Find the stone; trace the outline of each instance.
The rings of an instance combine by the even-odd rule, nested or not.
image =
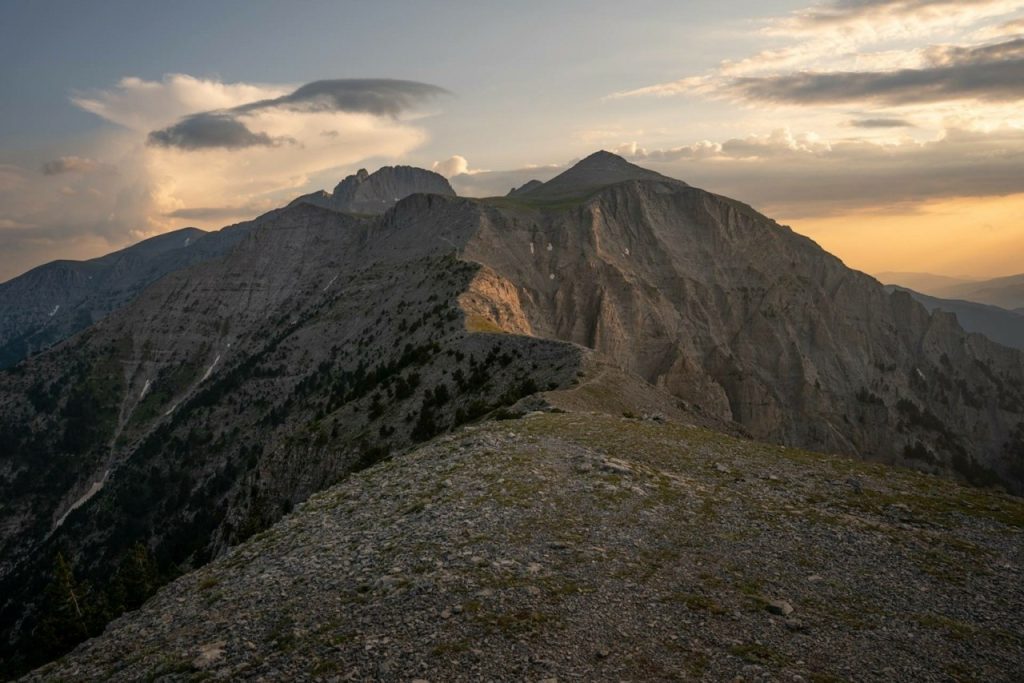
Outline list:
[[[767,611],[775,615],[786,616],[790,615],[795,610],[787,601],[779,599],[772,599],[766,603],[765,608]]]
[[[193,667],[200,670],[205,670],[211,668],[221,660],[224,655],[225,641],[221,640],[206,644],[200,647],[198,656],[192,662]]]

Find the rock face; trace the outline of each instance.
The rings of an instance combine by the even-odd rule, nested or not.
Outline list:
[[[1024,501],[916,473],[740,440],[676,424],[582,413],[537,415],[472,427],[351,477],[314,497],[274,527],[203,568],[164,588],[140,610],[126,615],[66,657],[31,674],[27,680],[128,681],[160,679],[454,681],[511,680],[651,681],[946,680],[959,671],[985,681],[1013,681],[1024,664],[1022,592]]]
[[[903,289],[930,311],[945,311],[955,314],[958,322],[966,331],[981,334],[990,339],[1006,346],[1024,350],[1024,317],[1020,313],[995,306],[968,301],[937,298],[897,286],[887,286],[888,290]]]
[[[217,257],[235,245],[245,231],[229,228],[212,234],[195,228],[185,228],[149,239],[117,252],[89,261],[57,261],[43,265],[0,285],[0,368],[12,366],[29,354],[42,350],[89,326],[132,299],[148,285],[170,272]]]
[[[410,195],[419,193],[455,196],[455,192],[444,177],[434,172],[407,166],[386,166],[369,175],[365,169],[360,169],[356,174],[348,176],[339,183],[331,194],[322,191],[298,198],[293,203],[308,203],[346,213],[367,214],[382,214],[400,200]]]
[[[245,224],[243,238],[222,257],[169,273],[103,321],[0,375],[0,647],[10,671],[40,659],[35,627],[47,617],[47,583],[59,549],[105,598],[105,615],[131,605],[119,597],[147,551],[164,578],[202,565],[272,523],[315,492],[439,434],[482,418],[551,405],[700,421],[772,441],[904,465],[1024,492],[1024,355],[964,332],[951,314],[931,314],[904,292],[889,293],[874,279],[847,268],[816,245],[743,205],[598,152],[562,175],[517,197],[475,201],[441,192],[411,194],[380,215],[366,215],[350,202],[383,202],[400,193],[398,177],[431,178],[430,172],[393,169],[342,181],[326,208],[304,199]],[[103,628],[99,617],[85,631]]]

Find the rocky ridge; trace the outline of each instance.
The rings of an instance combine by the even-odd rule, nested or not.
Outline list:
[[[28,355],[44,349],[86,328],[133,299],[147,286],[168,273],[217,257],[229,250],[241,239],[245,229],[228,228],[212,234],[195,228],[185,228],[145,240],[120,251],[87,261],[57,261],[43,265],[0,285],[0,368],[12,366]]]
[[[540,415],[470,427],[356,475],[311,499],[271,529],[159,592],[145,607],[114,622],[104,634],[26,680],[422,680],[426,681],[521,680],[892,681],[1013,680],[1024,663],[1024,543],[1024,502],[907,471],[745,441],[666,421],[577,413]]]

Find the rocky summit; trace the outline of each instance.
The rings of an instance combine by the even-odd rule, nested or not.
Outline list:
[[[400,200],[412,194],[422,193],[455,196],[455,192],[444,177],[434,172],[407,166],[383,167],[370,175],[364,168],[340,181],[331,194],[322,191],[297,198],[292,204],[307,203],[347,213],[382,214]]]
[[[893,292],[750,207],[598,152],[551,180],[493,199],[458,198],[440,175],[400,166],[348,177],[330,194],[309,195],[233,229],[241,238],[218,256],[164,273],[100,321],[0,374],[0,651],[7,672],[23,673],[98,635],[36,677],[84,679],[186,677],[426,680],[528,679],[643,680],[672,678],[1010,680],[1021,665],[1021,501],[1024,490],[1024,354],[961,328],[955,314],[928,310],[904,291]]]

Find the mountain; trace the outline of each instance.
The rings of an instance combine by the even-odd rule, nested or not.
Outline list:
[[[297,198],[292,204],[307,203],[342,212],[361,214],[382,214],[400,200],[410,195],[419,193],[455,196],[455,192],[444,177],[432,171],[406,166],[385,166],[369,175],[365,169],[360,169],[356,174],[348,176],[339,183],[331,194],[322,191]]]
[[[882,272],[874,275],[883,284],[896,286],[929,295],[939,296],[935,293],[950,287],[961,285],[969,285],[977,281],[971,279],[946,276],[929,273],[911,272]]]
[[[635,180],[659,181],[680,187],[686,187],[685,183],[629,163],[621,157],[606,151],[598,151],[582,160],[546,183],[531,181],[508,195],[512,197],[522,198],[531,201],[549,202],[581,199],[592,193],[610,185]]]
[[[230,228],[214,233],[207,233],[195,228],[186,228],[151,238],[109,255],[86,261],[57,261],[43,265],[0,285],[0,368],[12,366],[29,354],[42,350],[89,326],[133,298],[145,287],[169,272],[214,258],[231,248],[241,237],[241,232]]]
[[[889,286],[889,289],[903,289],[930,311],[940,310],[955,314],[958,322],[966,331],[982,334],[990,339],[1006,346],[1024,350],[1024,316],[1000,307],[959,300],[949,300],[932,297],[907,289]]]
[[[142,601],[153,587],[222,556],[233,546],[267,529],[309,496],[364,470],[392,467],[419,443],[484,418],[510,417],[543,408],[612,414],[651,414],[778,443],[907,466],[985,486],[1024,493],[1024,354],[963,331],[952,314],[930,313],[905,292],[888,293],[875,279],[850,269],[807,239],[739,203],[599,153],[520,197],[477,200],[441,194],[411,194],[380,215],[345,213],[300,200],[246,224],[243,238],[220,258],[168,273],[101,322],[0,374],[0,653],[10,671],[47,660]],[[94,611],[69,622],[58,598],[74,577],[88,584]]]
[[[509,197],[515,197],[523,195],[538,187],[544,183],[540,180],[532,179],[518,188],[512,188],[506,196]]]
[[[28,677],[29,681],[272,680],[480,681],[485,680],[767,680],[786,681],[1015,680],[1024,656],[1024,612],[1021,608],[1023,501],[916,473],[732,438],[680,424],[585,413],[534,413],[515,421],[492,421],[446,436],[316,494],[275,526],[163,589],[141,609],[113,622],[102,635]]]
[[[997,306],[1006,309],[1016,309],[1024,307],[1024,274],[954,285],[941,288],[934,293],[938,297],[964,299],[980,303]]]

